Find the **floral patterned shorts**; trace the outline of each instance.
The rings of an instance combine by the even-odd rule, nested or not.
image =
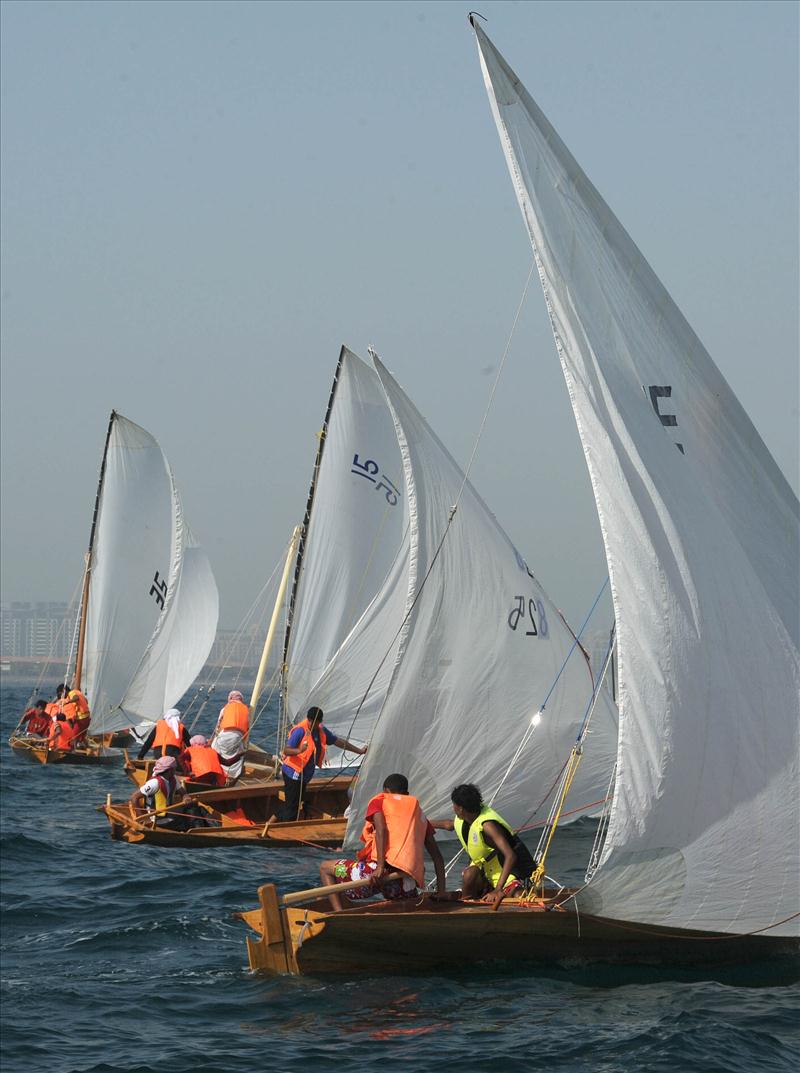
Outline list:
[[[350,900],[354,901],[367,899],[380,892],[386,900],[393,900],[417,897],[419,892],[413,878],[405,875],[402,879],[391,880],[376,891],[373,884],[354,890],[342,892]],[[358,860],[340,859],[335,862],[334,869],[334,875],[336,883],[346,883],[351,881],[369,878],[377,867],[375,862]]]

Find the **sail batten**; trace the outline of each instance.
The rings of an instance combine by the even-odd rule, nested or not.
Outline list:
[[[551,324],[591,479],[606,551],[618,632],[620,711],[618,775],[605,846],[586,900],[588,908],[621,919],[742,934],[774,925],[774,934],[796,934],[800,882],[798,771],[798,697],[800,693],[798,578],[800,515],[797,499],[726,381],[641,253],[480,26],[474,25],[483,74],[504,152],[536,258]]]

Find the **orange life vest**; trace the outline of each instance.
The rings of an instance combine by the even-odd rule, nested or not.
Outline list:
[[[46,714],[51,718],[55,717],[58,713],[62,711],[62,706],[63,702],[60,698],[59,700],[50,702],[46,705],[45,710]]]
[[[187,759],[192,777],[199,778],[210,772],[216,773],[220,786],[224,783],[226,778],[217,753],[212,747],[195,745],[187,748],[183,755]]]
[[[248,734],[249,720],[249,707],[244,702],[238,701],[231,701],[226,704],[222,710],[220,718],[219,729],[220,732],[227,730],[239,730],[244,734]]]
[[[152,746],[153,750],[161,748],[161,756],[166,755],[166,747],[170,746],[182,749],[183,743],[184,725],[179,722],[178,727],[178,737],[174,734],[169,724],[164,719],[160,719],[156,725],[155,735]]]
[[[290,734],[299,726],[303,729],[304,735],[299,747],[302,751],[295,755],[284,756],[283,763],[300,774],[314,757],[316,746],[313,738],[309,721],[305,719],[291,729]],[[320,744],[319,753],[316,758],[316,766],[322,766],[326,752],[326,736],[321,727],[319,736]]]
[[[77,732],[77,728],[65,719],[54,721],[51,728],[48,742],[49,748],[67,751],[71,750],[73,746],[73,742]]]
[[[226,811],[225,814],[229,820],[233,820],[238,824],[244,826],[256,826],[254,822],[245,814],[240,805],[237,808]]]
[[[90,715],[90,709],[86,697],[78,690],[71,690],[67,698],[63,704],[63,711],[71,718],[82,718]]]
[[[382,810],[387,830],[387,842],[385,854],[386,864],[413,877],[418,887],[424,886],[424,847],[427,828],[427,821],[420,808],[418,800],[412,796],[385,792],[380,795],[382,802]],[[371,821],[367,820],[361,835],[365,845],[359,856],[367,860],[377,860],[377,851],[375,841],[375,830]]]

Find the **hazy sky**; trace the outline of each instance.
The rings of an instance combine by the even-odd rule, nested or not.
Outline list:
[[[531,263],[531,252],[489,110],[465,5],[457,3],[6,3],[2,4],[2,572],[4,600],[69,599],[81,572],[108,413],[114,407],[155,434],[172,464],[191,526],[210,554],[221,593],[221,624],[235,627],[303,513],[315,447],[341,342],[363,355],[371,343],[459,461],[470,453]],[[793,3],[483,3],[486,28],[653,266],[720,367],[795,489],[798,482],[798,7]],[[589,482],[538,284],[531,288],[473,473],[474,482],[553,598],[578,623],[605,577],[604,555]]]

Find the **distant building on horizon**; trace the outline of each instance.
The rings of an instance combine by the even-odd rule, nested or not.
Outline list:
[[[0,659],[5,666],[18,660],[23,665],[50,661],[67,664],[76,634],[77,610],[64,602],[15,602],[0,603]],[[218,630],[206,664],[207,669],[214,671],[223,667],[256,669],[259,663],[264,639],[261,627],[252,627],[246,631],[223,629]],[[280,659],[282,638],[276,638],[269,667],[274,669]]]
[[[65,661],[68,657],[75,625],[75,613],[70,611],[69,604],[62,602],[3,602],[0,606],[0,656],[4,659],[49,659]]]

